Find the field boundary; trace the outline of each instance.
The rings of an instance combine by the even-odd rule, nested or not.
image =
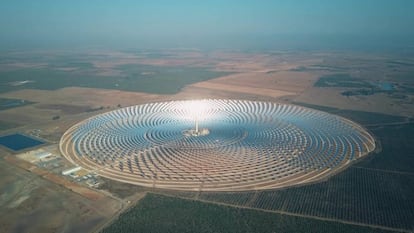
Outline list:
[[[336,219],[316,216],[301,214],[294,213],[286,211],[276,210],[269,210],[251,207],[231,204],[219,202],[211,201],[200,199],[196,199],[188,197],[176,196],[176,195],[160,193],[156,192],[148,192],[153,194],[176,198],[185,200],[198,201],[204,203],[213,204],[222,206],[226,206],[235,208],[244,209],[254,210],[264,212],[292,216],[310,219],[323,221],[334,222],[351,225],[358,226],[367,227],[384,230],[398,232],[406,233],[410,233],[413,231],[404,229],[388,227],[379,225],[368,224]]]

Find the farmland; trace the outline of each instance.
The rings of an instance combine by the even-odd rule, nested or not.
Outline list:
[[[413,135],[414,131],[412,100],[412,72],[411,60],[397,57],[361,54],[326,52],[278,52],[252,53],[221,51],[135,51],[120,51],[10,53],[5,55],[0,64],[0,98],[6,101],[13,100],[17,105],[0,110],[0,127],[2,136],[20,132],[42,138],[52,144],[57,143],[68,128],[81,121],[99,114],[129,106],[165,101],[207,98],[238,99],[294,104],[335,114],[354,121],[368,130],[377,140],[376,151],[357,162],[351,162],[349,167],[317,183],[274,190],[235,192],[182,192],[135,186],[105,179],[97,191],[104,195],[115,196],[125,208],[119,212],[109,211],[103,216],[95,212],[96,205],[101,206],[101,202],[87,201],[78,196],[90,211],[84,226],[76,217],[67,226],[71,231],[97,229],[106,232],[128,231],[159,232],[191,232],[203,230],[211,232],[269,232],[412,232],[414,213]],[[35,203],[37,197],[47,193],[43,201],[61,202],[58,196],[63,191],[67,200],[77,199],[77,194],[64,187],[53,185],[47,190],[40,189],[23,197],[30,196],[21,206],[41,211],[41,207]],[[43,213],[36,223],[22,222],[20,229],[26,230],[32,224],[36,231],[41,232],[42,227],[64,229],[64,217],[77,211],[65,205],[55,226],[46,221],[55,212]],[[12,216],[0,222],[5,225],[4,232],[11,232],[19,227],[19,223],[11,220],[26,217],[25,213],[16,209],[5,209]],[[359,85],[367,85],[366,89],[375,89],[390,84],[391,90],[378,91],[370,95],[342,95],[346,91],[360,90]],[[49,184],[53,181],[39,177],[39,184]],[[2,149],[2,158],[7,157],[12,152]],[[137,197],[150,193],[140,202]],[[58,181],[72,182],[63,177]],[[9,165],[9,173],[13,172],[13,165]],[[128,208],[122,216],[118,214]],[[132,224],[125,226],[125,220]]]
[[[18,99],[0,98],[0,111],[12,108],[24,106],[30,104],[32,104],[32,102],[27,101]]]
[[[320,87],[343,87],[366,88],[370,88],[373,86],[372,85],[365,81],[357,78],[352,77],[348,74],[345,74],[340,73],[336,74],[328,75],[320,77],[318,81],[315,84],[315,86]]]
[[[102,233],[145,232],[227,232],[318,232],[340,232],[344,233],[349,232],[389,232],[384,230],[373,229],[368,227],[354,226],[341,223],[329,222],[292,216],[247,209],[234,208],[215,204],[206,203],[154,194],[148,194],[139,204],[123,214],[120,217],[115,223],[102,231]]]
[[[137,91],[160,94],[174,94],[178,92],[185,86],[192,83],[202,81],[221,76],[228,73],[224,72],[210,71],[206,68],[190,67],[176,67],[143,65],[121,65],[114,67],[112,71],[120,74],[118,75],[97,75],[94,68],[84,68],[84,64],[70,63],[71,66],[75,66],[76,70],[58,69],[51,67],[44,67],[28,68],[6,71],[0,71],[1,80],[0,93],[18,90],[25,88],[35,89],[50,90],[73,86],[95,88],[111,89],[129,91]]]
[[[314,216],[360,223],[412,230],[414,227],[411,221],[414,217],[412,210],[414,207],[414,201],[410,198],[414,196],[414,176],[391,173],[380,172],[359,168],[351,168],[326,182],[307,186],[276,191],[266,191],[258,193],[211,194],[207,193],[200,195],[200,199],[210,201],[227,203],[238,206],[245,206],[259,209],[284,211],[292,213]]]

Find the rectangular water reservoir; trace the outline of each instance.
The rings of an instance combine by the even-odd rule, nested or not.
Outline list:
[[[44,144],[45,142],[33,138],[22,134],[16,133],[17,134],[13,134],[0,137],[0,145],[1,145],[13,151],[20,151],[29,148],[38,146]]]

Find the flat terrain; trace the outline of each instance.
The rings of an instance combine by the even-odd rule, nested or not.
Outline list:
[[[112,200],[105,198],[97,200],[91,200],[49,181],[42,178],[37,175],[14,166],[0,158],[0,194],[0,232],[87,232],[95,229],[97,225],[101,224],[120,209],[119,204]]]
[[[348,225],[348,224],[304,218],[297,216],[287,215],[283,215],[276,213],[259,211],[252,209],[243,209],[208,203],[153,194],[148,194],[137,206],[124,213],[116,223],[107,228],[101,232],[106,233],[141,232],[225,232],[255,232],[259,233],[264,232],[346,232],[354,233],[359,232],[389,232],[391,231],[375,229],[363,226]]]
[[[0,135],[19,133],[40,137],[49,145],[56,145],[65,131],[75,123],[97,114],[127,106],[144,103],[183,99],[220,98],[258,100],[298,104],[343,116],[361,124],[377,138],[377,151],[358,163],[354,163],[346,170],[322,182],[301,187],[259,192],[221,193],[175,192],[142,188],[107,180],[97,189],[86,186],[33,164],[23,162],[10,152],[0,148],[0,232],[88,232],[101,231],[106,225],[104,232],[114,232],[118,229],[135,229],[177,232],[206,231],[241,232],[256,228],[260,232],[398,232],[413,232],[414,194],[413,125],[414,107],[414,60],[409,54],[323,51],[259,51],[253,52],[229,51],[203,51],[195,49],[171,50],[77,51],[61,51],[5,52],[0,55],[0,107]],[[135,205],[147,191],[181,197],[179,199],[151,194]],[[135,215],[134,221],[140,225],[123,226]],[[130,208],[117,222],[119,212]]]
[[[0,98],[0,111],[3,110],[11,108],[13,108],[22,106],[33,103],[28,101],[17,99],[12,99],[4,98]]]
[[[5,67],[0,70],[1,79],[0,88],[0,93],[28,88],[32,89],[53,90],[71,86],[84,87],[130,91],[140,91],[151,92],[161,94],[172,94],[177,93],[180,89],[189,84],[222,76],[229,72],[215,71],[208,67],[190,66],[168,66],[170,65],[158,66],[148,65],[142,64],[137,61],[126,61],[118,60],[112,65],[99,63],[107,57],[90,57],[89,59],[84,57],[74,57],[60,58],[57,54],[50,63],[40,63],[36,66],[16,67],[16,63],[6,64],[0,64]],[[73,59],[84,60],[74,62]],[[105,66],[105,70],[100,68]],[[98,64],[95,67],[94,62]]]

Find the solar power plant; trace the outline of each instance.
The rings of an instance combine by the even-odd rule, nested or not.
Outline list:
[[[113,180],[149,187],[178,190],[205,191],[238,191],[272,189],[308,183],[318,181],[336,173],[354,161],[366,155],[375,149],[375,140],[366,130],[354,122],[338,116],[299,106],[275,103],[238,100],[204,99],[153,103],[123,108],[89,118],[71,127],[61,138],[60,149],[63,155],[74,164]]]

